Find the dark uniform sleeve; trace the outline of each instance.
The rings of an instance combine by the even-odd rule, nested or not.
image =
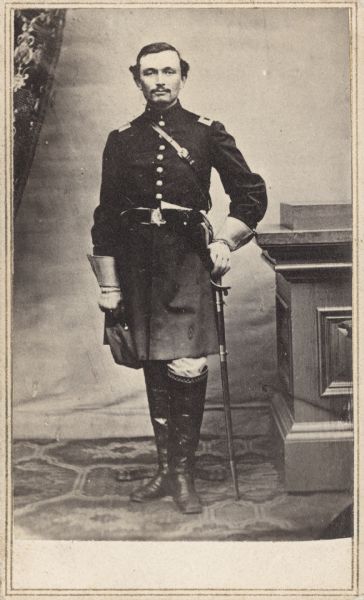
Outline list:
[[[234,217],[242,221],[250,227],[255,228],[257,224],[263,217],[266,211],[267,203],[266,187],[264,182],[260,175],[251,172],[244,158],[238,149],[234,139],[225,129],[221,123],[214,121],[211,126],[212,144],[212,163],[218,172],[225,191],[231,199],[229,216]]]
[[[120,163],[118,166],[115,143],[115,137],[118,131],[113,131],[109,134],[103,154],[102,165],[102,178],[100,194],[100,202],[94,213],[94,224],[91,231],[94,255],[105,256],[114,256],[116,245],[119,225],[120,203],[119,193],[120,169]]]

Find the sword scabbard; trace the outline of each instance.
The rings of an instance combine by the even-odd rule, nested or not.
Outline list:
[[[211,280],[211,282],[214,292],[217,315],[217,331],[218,337],[221,375],[224,411],[228,450],[229,454],[229,460],[233,484],[235,491],[235,496],[236,500],[240,499],[236,466],[233,440],[232,415],[231,416],[230,396],[228,376],[227,355],[225,335],[224,313],[223,306],[224,304],[223,295],[227,295],[230,287],[221,285],[221,277],[215,282]]]

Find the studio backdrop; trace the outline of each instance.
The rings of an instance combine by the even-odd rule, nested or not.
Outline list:
[[[222,122],[234,136],[250,168],[266,180],[269,202],[268,212],[260,227],[279,222],[279,203],[286,201],[318,203],[351,202],[351,142],[350,131],[349,22],[347,9],[271,8],[83,8],[64,11],[63,39],[35,155],[15,221],[14,328],[14,437],[59,438],[150,435],[142,372],[115,366],[108,348],[103,345],[103,317],[97,306],[98,289],[85,255],[91,250],[90,228],[99,193],[102,153],[109,130],[117,128],[144,111],[144,100],[128,71],[142,45],[161,40],[176,46],[192,68],[180,99],[183,106],[196,113]],[[226,308],[232,402],[269,402],[277,382],[274,289],[274,274],[262,260],[259,248],[253,243],[234,253],[231,272],[223,280],[232,287]],[[215,172],[212,182],[213,209],[210,216],[215,228],[223,221],[228,209],[228,199]],[[221,403],[218,357],[210,357],[208,403]]]

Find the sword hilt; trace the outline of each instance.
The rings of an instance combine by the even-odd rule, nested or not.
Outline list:
[[[226,296],[227,296],[231,287],[232,286],[223,286],[221,282],[221,277],[218,277],[216,281],[211,278],[210,281],[212,286],[215,291],[222,291],[225,297]]]

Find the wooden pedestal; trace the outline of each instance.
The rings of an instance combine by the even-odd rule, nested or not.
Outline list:
[[[258,244],[263,250],[263,256],[276,273],[277,348],[278,358],[278,371],[281,383],[281,391],[273,399],[272,412],[284,450],[285,480],[287,491],[341,490],[350,488],[352,480],[353,450],[352,399],[351,297],[351,223],[346,229],[326,230],[322,229],[300,230],[282,226],[269,228],[258,235]],[[282,210],[286,222],[290,218],[288,225],[299,223],[300,216],[304,215],[304,226],[310,223],[306,206],[295,214],[296,205]],[[331,223],[339,210],[336,204],[331,217]],[[330,205],[324,205],[326,211],[330,214]],[[348,214],[345,206],[344,216]],[[319,208],[322,214],[322,204]]]

